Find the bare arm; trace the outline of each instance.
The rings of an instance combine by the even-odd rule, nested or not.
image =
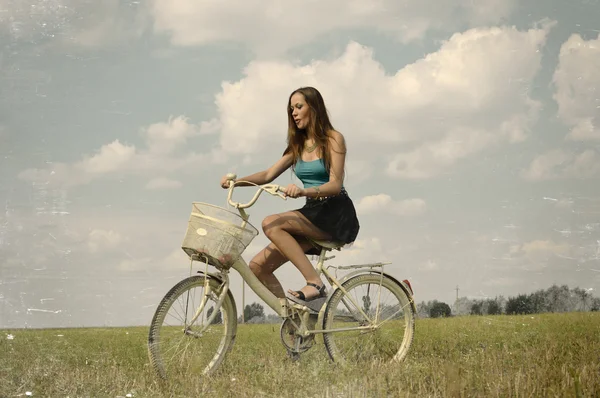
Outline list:
[[[248,181],[255,184],[261,185],[270,183],[278,177],[287,169],[292,165],[293,156],[291,153],[287,153],[280,158],[276,163],[266,170],[261,171],[253,174],[236,180],[244,181]],[[236,186],[248,186],[253,184],[241,182],[236,184]]]
[[[333,130],[332,135],[329,139],[330,145],[330,156],[331,161],[330,168],[330,181],[318,187],[312,187],[304,190],[304,195],[308,197],[321,197],[335,195],[339,194],[343,184],[346,153],[346,147],[345,140],[342,134]]]

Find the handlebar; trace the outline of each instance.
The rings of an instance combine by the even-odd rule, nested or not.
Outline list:
[[[226,176],[229,183],[230,181],[228,196],[227,200],[229,204],[239,210],[244,209],[250,207],[255,203],[262,192],[265,191],[269,193],[274,196],[278,196],[287,201],[287,196],[284,195],[285,189],[279,185],[275,184],[268,184],[260,185],[252,183],[248,181],[240,181],[234,182],[237,175],[230,173]],[[242,182],[252,184],[258,187],[259,189],[254,196],[249,202],[244,204],[232,201],[232,196],[233,190],[236,184]]]

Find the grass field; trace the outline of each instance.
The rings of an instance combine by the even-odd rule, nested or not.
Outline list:
[[[279,339],[279,325],[240,325],[234,348],[217,374],[209,379],[184,377],[160,384],[151,370],[146,349],[147,328],[116,328],[13,330],[0,330],[0,397],[24,396],[29,391],[33,396],[64,397],[126,397],[128,393],[135,397],[189,397],[202,395],[244,397],[341,397],[402,396],[553,397],[600,397],[600,313],[566,313],[523,316],[458,317],[443,319],[422,319],[417,321],[415,339],[408,357],[402,364],[374,366],[368,363],[358,363],[346,368],[337,368],[330,363],[323,345],[319,343],[301,357],[300,362],[290,362]]]

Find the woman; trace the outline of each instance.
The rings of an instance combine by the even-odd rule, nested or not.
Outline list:
[[[304,87],[296,90],[290,95],[288,102],[288,145],[280,159],[268,169],[240,179],[261,185],[270,183],[290,167],[303,184],[303,189],[291,183],[286,188],[286,195],[292,198],[306,197],[306,204],[300,209],[266,217],[262,224],[263,231],[271,243],[251,260],[249,265],[252,271],[265,286],[279,298],[286,297],[283,289],[273,272],[288,260],[294,264],[306,279],[307,285],[298,291],[288,290],[289,294],[301,300],[309,301],[326,295],[325,287],[308,258],[306,254],[318,254],[317,250],[306,238],[321,240],[332,240],[348,244],[355,240],[359,230],[359,225],[353,203],[346,192],[343,185],[346,148],[343,135],[334,129],[330,122],[324,101],[319,91],[311,87]],[[223,177],[220,184],[224,188],[228,188],[227,178]],[[240,186],[249,185],[241,182]]]

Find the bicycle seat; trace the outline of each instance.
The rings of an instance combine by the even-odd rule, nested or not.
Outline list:
[[[345,243],[337,241],[320,240],[308,238],[308,240],[320,248],[323,248],[327,250],[332,250],[334,249],[339,251],[341,247],[342,247],[346,244]]]

